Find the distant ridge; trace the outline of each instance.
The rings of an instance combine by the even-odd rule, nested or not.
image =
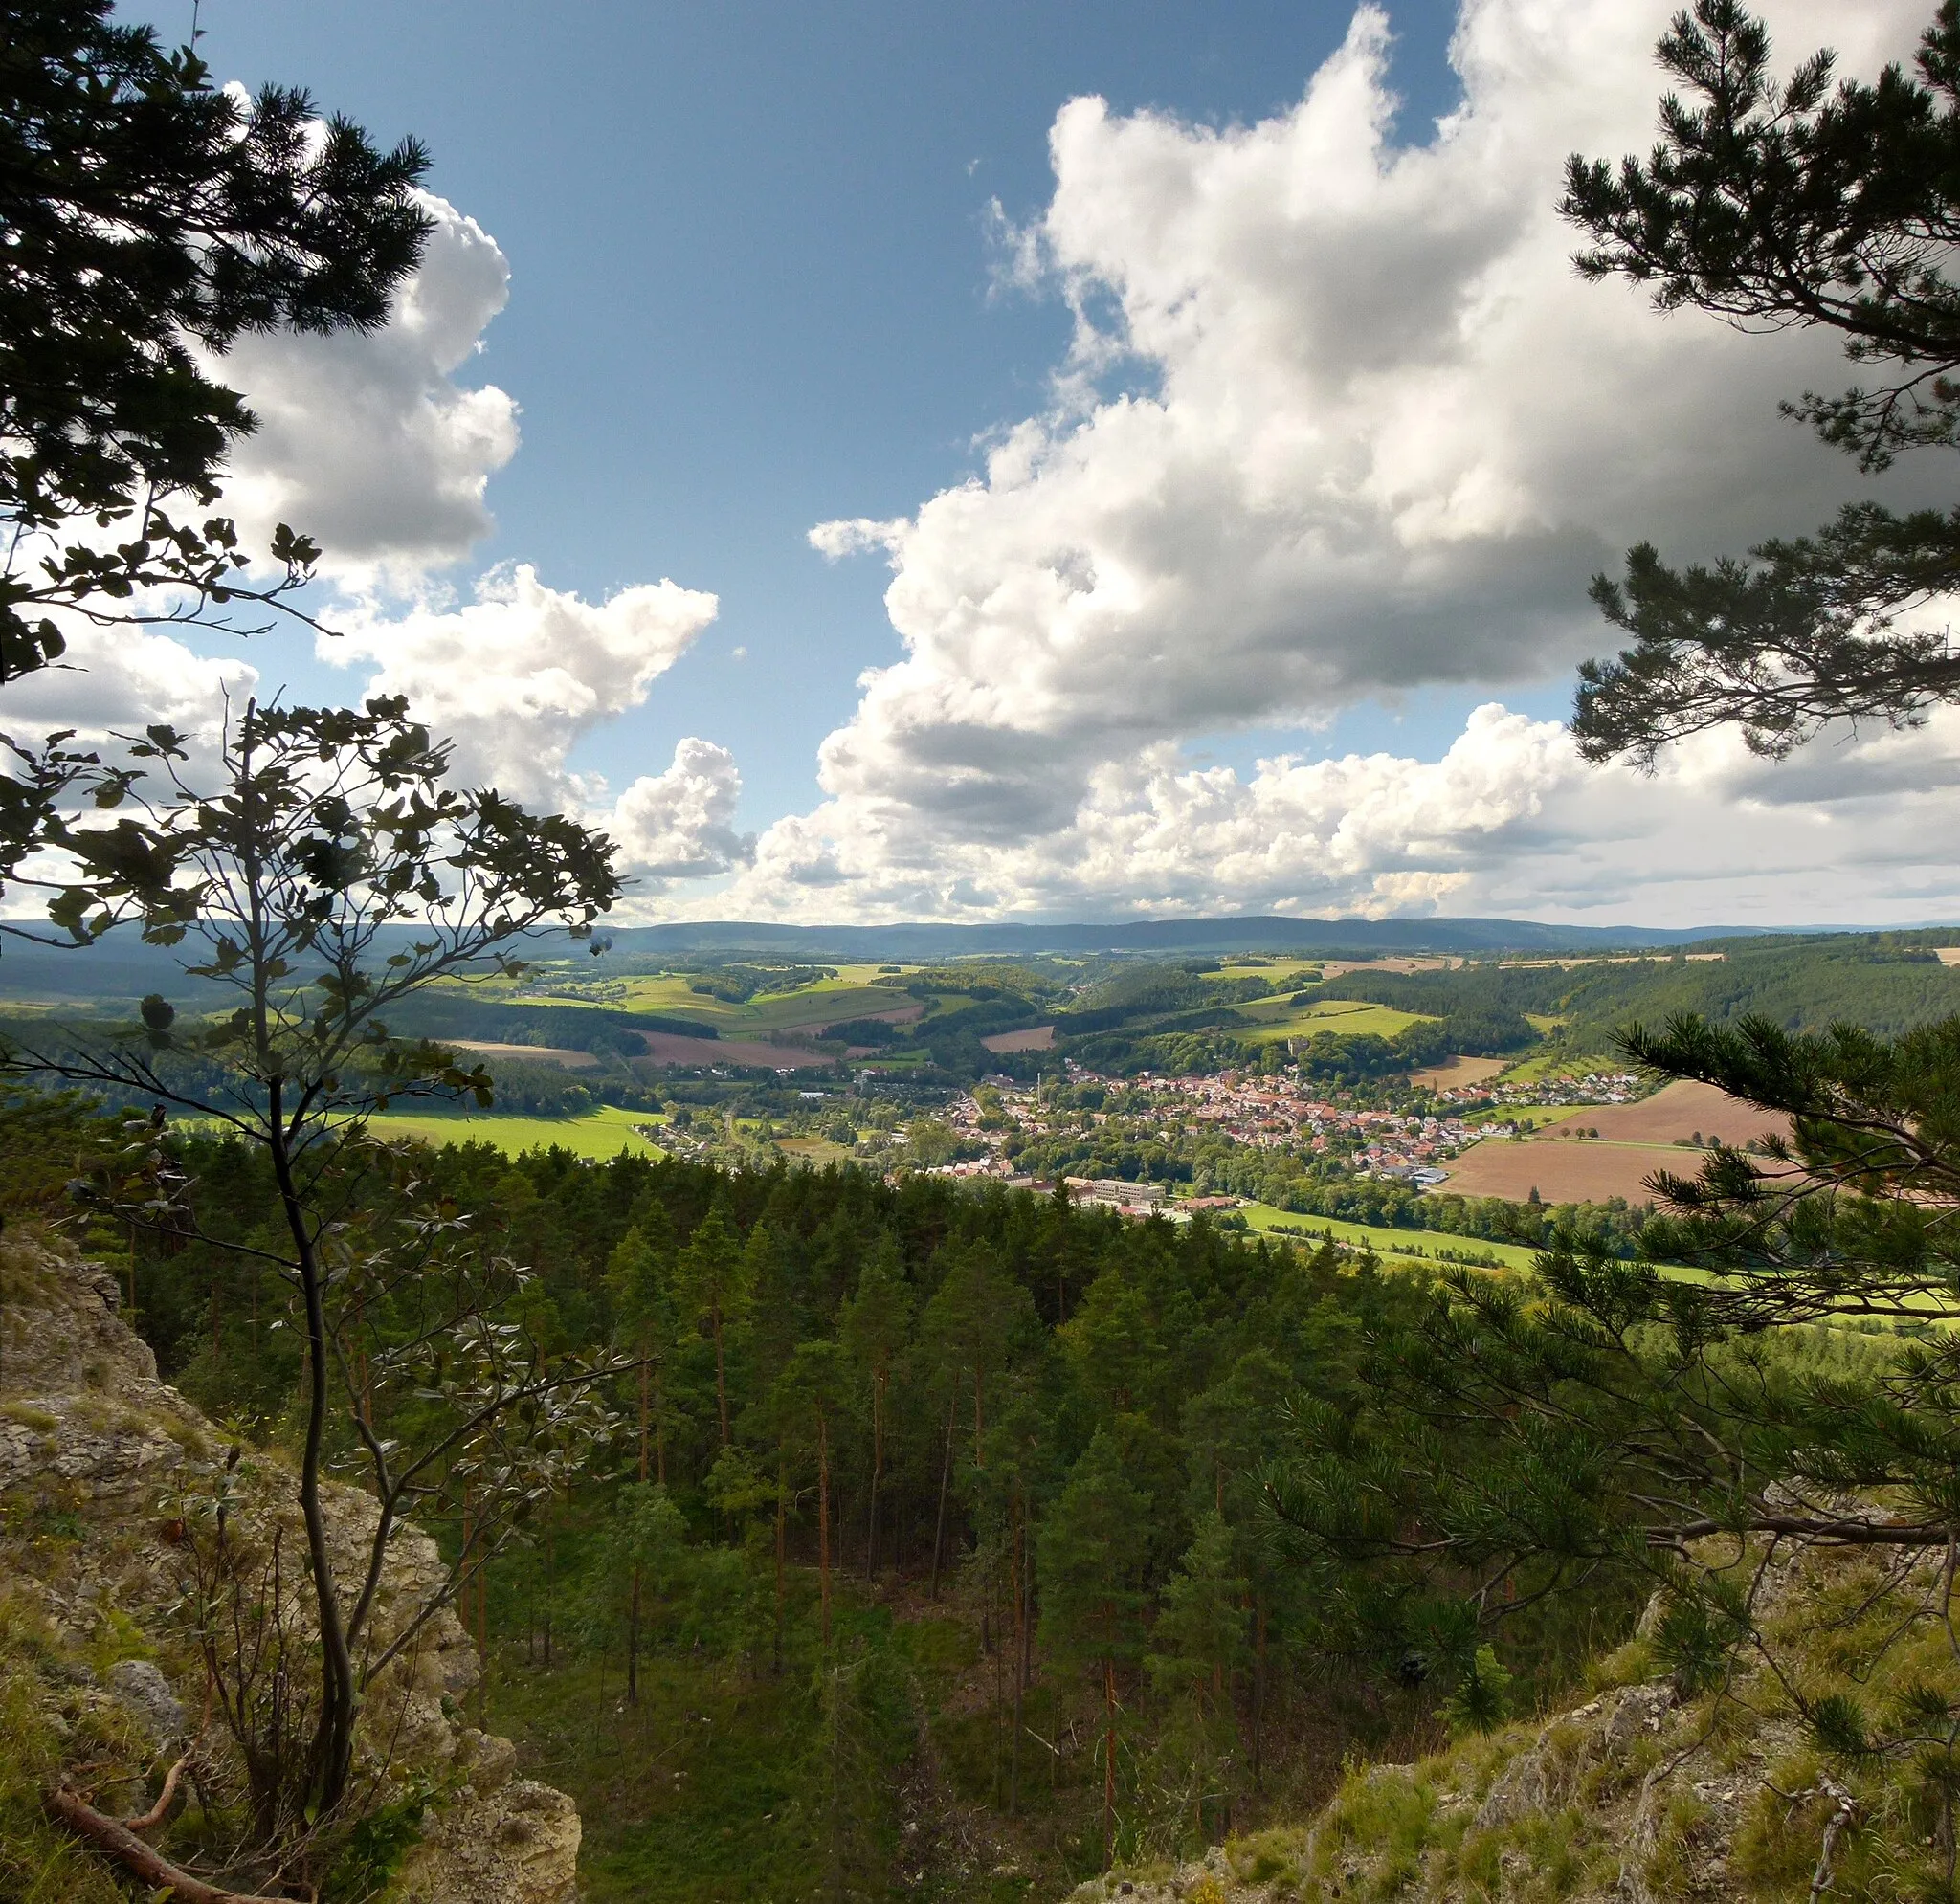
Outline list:
[[[738,921],[686,922],[612,930],[615,948],[635,953],[761,951],[813,958],[828,952],[854,957],[942,958],[966,953],[1206,951],[1443,952],[1563,951],[1653,948],[1713,939],[1763,935],[1777,929],[1754,927],[1646,928],[1565,926],[1524,920],[1467,919],[1325,920],[1273,916],[1244,916],[1112,923],[835,925],[804,926]]]
[[[696,921],[599,929],[615,953],[635,957],[761,955],[801,963],[898,961],[925,962],[979,954],[1205,954],[1270,951],[1351,956],[1371,954],[1545,954],[1656,950],[1733,939],[1862,932],[1857,927],[1587,927],[1502,919],[1318,919],[1265,915],[1116,922],[791,926],[758,921]],[[184,977],[172,954],[120,932],[95,946],[67,951],[0,937],[0,999],[135,998],[154,989],[179,999],[205,993],[207,986]],[[549,933],[532,941],[531,957],[566,956],[577,949],[560,933]]]

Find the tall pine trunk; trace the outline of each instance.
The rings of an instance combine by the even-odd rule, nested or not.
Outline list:
[[[929,1598],[936,1602],[938,1597],[952,1458],[954,1425],[959,1400],[957,1384],[955,1384],[952,1402],[949,1407],[945,1454],[934,1538]]]
[[[827,1653],[831,1639],[831,1605],[829,1481],[827,1424],[824,1410],[817,1411],[817,1428],[819,1473],[818,1525],[819,1529],[820,1620],[822,1644]]]
[[[1113,1864],[1113,1845],[1115,1804],[1116,1699],[1113,1660],[1104,1658],[1103,1666],[1105,1696],[1104,1780],[1104,1851],[1103,1867],[1106,1871]]]

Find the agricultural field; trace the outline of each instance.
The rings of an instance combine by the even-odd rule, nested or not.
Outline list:
[[[659,1120],[650,1114],[603,1105],[583,1116],[562,1118],[488,1114],[470,1118],[390,1112],[376,1114],[370,1121],[376,1136],[415,1138],[438,1146],[448,1143],[483,1142],[495,1144],[513,1156],[526,1150],[557,1145],[582,1158],[606,1162],[624,1149],[638,1154],[652,1154],[654,1147],[633,1127]]]
[[[1781,1114],[1761,1110],[1706,1084],[1692,1080],[1676,1080],[1649,1097],[1631,1104],[1577,1107],[1548,1127],[1548,1136],[1558,1135],[1570,1127],[1596,1128],[1602,1140],[1641,1144],[1673,1144],[1698,1136],[1742,1145],[1754,1137],[1774,1135],[1788,1140],[1792,1134],[1790,1120]]]
[[[1385,1006],[1340,1000],[1326,1000],[1297,1007],[1282,998],[1257,1002],[1238,1007],[1244,1017],[1256,1023],[1243,1029],[1235,1028],[1234,1036],[1241,1043],[1259,1045],[1328,1032],[1392,1038],[1412,1025],[1423,1022],[1422,1016]]]
[[[1653,1200],[1644,1181],[1658,1170],[1690,1176],[1700,1168],[1701,1153],[1687,1146],[1696,1135],[1741,1144],[1760,1135],[1789,1135],[1788,1120],[1746,1104],[1708,1085],[1682,1079],[1637,1104],[1576,1107],[1548,1122],[1527,1140],[1490,1139],[1472,1147],[1450,1166],[1447,1188],[1459,1194],[1526,1199],[1534,1190],[1547,1202],[1601,1201],[1617,1195],[1635,1203]],[[1597,1129],[1597,1140],[1576,1134]]]
[[[1437,1255],[1438,1249],[1454,1252],[1459,1258],[1493,1257],[1506,1269],[1529,1270],[1537,1252],[1526,1247],[1471,1237],[1361,1223],[1282,1210],[1268,1205],[1248,1202],[1239,1208],[1251,1229],[1310,1246],[1330,1231],[1338,1243],[1371,1247],[1378,1254],[1402,1262],[1447,1263],[1451,1258]]]
[[[1479,1057],[1457,1054],[1434,1066],[1413,1072],[1409,1080],[1412,1087],[1443,1090],[1472,1087],[1487,1083],[1509,1070],[1511,1061],[1505,1058]]]
[[[1201,975],[1208,980],[1220,983],[1256,979],[1269,984],[1275,992],[1286,992],[1318,983],[1324,974],[1322,963],[1278,958],[1256,965],[1226,961],[1219,971]]]

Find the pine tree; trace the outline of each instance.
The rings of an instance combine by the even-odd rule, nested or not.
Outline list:
[[[1698,0],[1659,42],[1659,58],[1682,90],[1661,101],[1661,137],[1649,161],[1570,160],[1562,211],[1592,239],[1576,260],[1583,275],[1648,285],[1660,310],[1696,306],[1748,330],[1817,325],[1840,334],[1851,361],[1877,380],[1834,396],[1806,393],[1785,410],[1876,472],[1908,449],[1960,447],[1960,287],[1950,276],[1950,251],[1960,221],[1960,4],[1944,0],[1923,35],[1913,73],[1889,66],[1875,82],[1833,82],[1833,55],[1818,52],[1777,85],[1767,27],[1735,0]],[[1781,757],[1829,720],[1870,719],[1915,725],[1933,705],[1960,699],[1960,655],[1945,631],[1899,625],[1910,610],[1951,591],[1960,569],[1960,510],[1900,513],[1863,500],[1814,534],[1762,544],[1748,559],[1672,570],[1649,543],[1631,550],[1623,581],[1596,578],[1592,596],[1607,619],[1635,637],[1631,649],[1582,668],[1573,729],[1586,758],[1652,764],[1659,748],[1688,734],[1734,723],[1754,751]]]
[[[680,1253],[676,1270],[676,1289],[686,1312],[708,1328],[714,1344],[720,1444],[724,1450],[732,1440],[726,1367],[726,1337],[748,1314],[750,1290],[743,1242],[724,1196],[719,1195]]]
[[[1143,1653],[1145,1598],[1143,1590],[1147,1537],[1147,1500],[1129,1481],[1117,1439],[1106,1429],[1099,1429],[1043,1524],[1037,1552],[1042,1584],[1040,1630],[1044,1649],[1058,1662],[1092,1675],[1103,1701],[1103,1854],[1105,1869],[1114,1857],[1120,1672],[1133,1666]]]
[[[871,1406],[872,1450],[865,1567],[867,1578],[876,1578],[879,1566],[880,1489],[885,1467],[888,1405],[891,1377],[910,1339],[916,1295],[904,1274],[903,1263],[895,1239],[885,1234],[864,1265],[855,1295],[844,1305],[839,1317],[839,1340],[860,1370],[868,1388]]]

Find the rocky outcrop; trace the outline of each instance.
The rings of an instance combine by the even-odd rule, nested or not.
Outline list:
[[[204,1683],[170,1613],[181,1592],[179,1500],[226,1456],[220,1434],[175,1390],[159,1380],[152,1353],[120,1318],[116,1280],[57,1238],[0,1235],[0,1584],[13,1628],[33,1632],[33,1646],[0,1654],[0,1675],[32,1675],[33,1705],[65,1759],[89,1760],[98,1782],[104,1761],[143,1768],[195,1729]],[[479,1666],[463,1627],[445,1607],[370,1694],[363,1720],[370,1765],[383,1762],[373,1741],[386,1738],[387,1786],[437,1793],[390,1893],[414,1904],[572,1904],[580,1819],[566,1795],[516,1776],[510,1743],[457,1726],[457,1700],[476,1683]],[[444,1569],[433,1540],[407,1528],[394,1538],[374,1636],[385,1644],[440,1586]],[[324,1500],[337,1570],[353,1579],[376,1522],[373,1502],[357,1489],[330,1484]],[[284,1518],[298,1534],[290,1474],[271,1454],[245,1452],[234,1474],[268,1525]]]
[[[1553,1716],[1464,1740],[1422,1761],[1358,1770],[1314,1819],[1215,1847],[1200,1860],[1119,1871],[1077,1889],[1070,1904],[1481,1904],[1557,1898],[1579,1904],[1740,1904],[1743,1899],[1931,1894],[1944,1880],[1939,1821],[1946,1761],[1941,1752],[1826,1751],[1807,1715],[1836,1697],[1882,1726],[1904,1712],[1960,1711],[1960,1658],[1947,1612],[1954,1585],[1939,1553],[1736,1548],[1732,1542],[1710,1562],[1746,1570],[1754,1585],[1760,1645],[1733,1663],[1731,1678],[1689,1694],[1661,1671],[1653,1623],[1592,1672],[1595,1695]]]

